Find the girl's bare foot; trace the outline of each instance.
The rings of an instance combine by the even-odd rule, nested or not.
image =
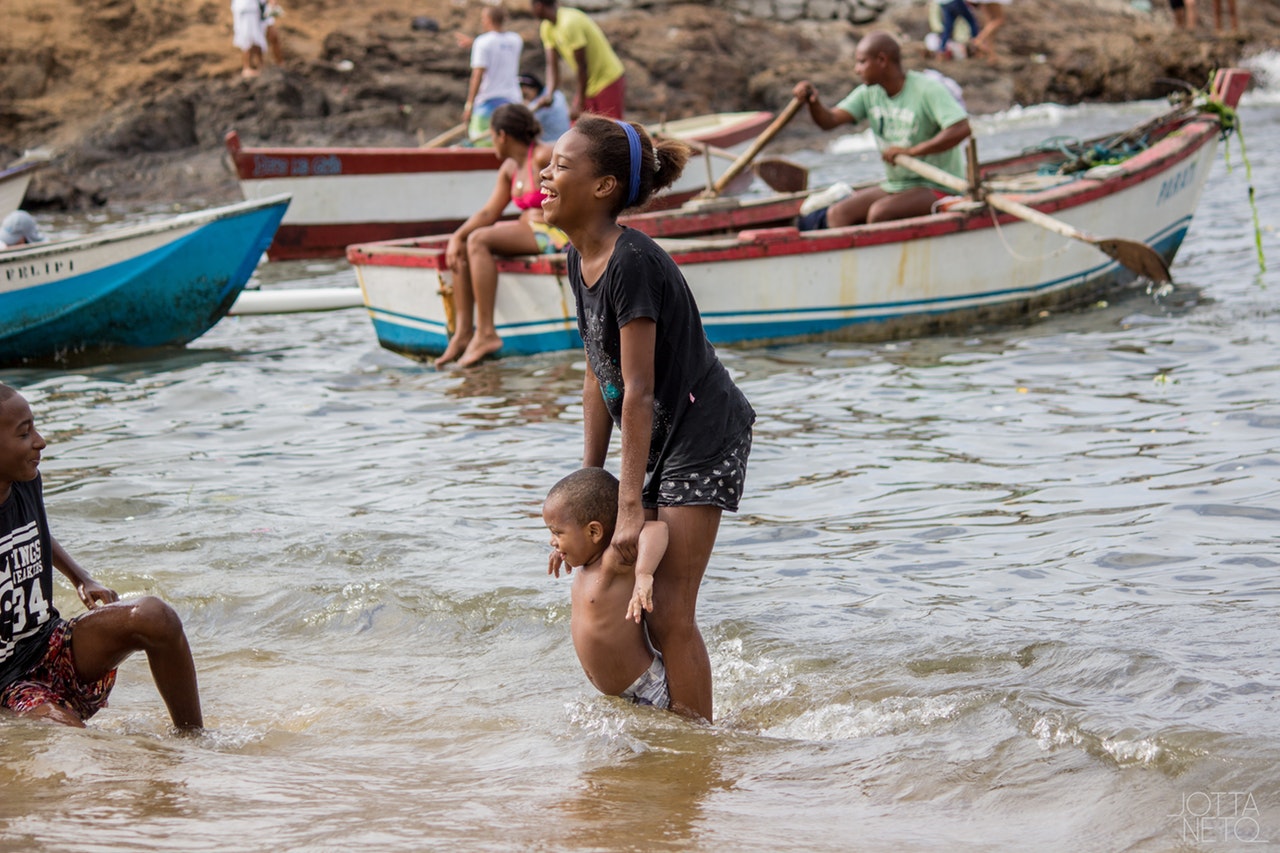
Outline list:
[[[469,367],[500,350],[502,346],[502,339],[495,332],[487,335],[474,337],[467,346],[465,352],[458,361],[459,367]]]
[[[472,338],[472,332],[456,331],[450,340],[444,352],[434,362],[434,366],[439,369],[463,355],[467,350]]]

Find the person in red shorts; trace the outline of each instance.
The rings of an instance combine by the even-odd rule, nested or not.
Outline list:
[[[625,67],[612,48],[599,26],[581,10],[557,6],[556,0],[532,0],[531,11],[535,18],[541,20],[539,32],[546,58],[547,92],[530,107],[537,110],[550,105],[554,93],[560,86],[560,58],[564,59],[576,75],[576,88],[570,112],[573,119],[586,112],[616,119],[625,119]]]
[[[38,467],[46,442],[37,430],[29,404],[15,389],[0,383],[0,706],[21,715],[79,727],[105,705],[116,678],[116,667],[134,652],[145,651],[154,679],[175,727],[184,732],[199,731],[203,724],[194,663],[180,619],[170,606],[153,595],[122,603],[115,592],[94,580],[51,535],[43,500],[41,476]],[[53,574],[54,567],[70,580],[88,611],[67,621],[53,605]]]

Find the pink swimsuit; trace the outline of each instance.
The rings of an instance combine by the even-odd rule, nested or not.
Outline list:
[[[529,190],[522,195],[514,196],[512,200],[515,206],[523,211],[531,208],[540,207],[545,195],[541,189],[540,184],[535,178],[533,170],[533,158],[535,146],[531,144],[528,149],[526,168]]]
[[[533,232],[540,254],[554,254],[562,252],[569,243],[567,235],[561,230],[534,216],[527,224]],[[513,204],[522,211],[540,207],[545,195],[535,177],[533,166],[534,145],[529,146],[526,164],[526,172],[530,188],[527,192],[512,199]]]

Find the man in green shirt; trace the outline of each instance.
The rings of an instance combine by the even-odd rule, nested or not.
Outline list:
[[[576,91],[571,106],[571,117],[575,119],[583,112],[590,112],[617,119],[624,119],[625,89],[625,69],[598,25],[579,9],[557,6],[556,0],[532,0],[531,9],[534,17],[541,20],[539,33],[546,55],[547,93],[530,107],[535,110],[550,104],[552,95],[560,86],[560,57],[577,73]]]
[[[797,82],[792,95],[807,102],[812,119],[825,130],[867,119],[886,165],[886,178],[877,186],[860,190],[826,208],[825,224],[820,217],[801,226],[834,228],[871,222],[888,221],[930,214],[935,202],[949,193],[896,163],[894,158],[903,153],[929,162],[962,178],[966,172],[960,143],[972,134],[965,110],[941,82],[919,72],[903,70],[899,43],[886,32],[874,31],[862,39],[855,50],[855,70],[864,82],[831,109],[822,104],[814,85],[808,81]]]

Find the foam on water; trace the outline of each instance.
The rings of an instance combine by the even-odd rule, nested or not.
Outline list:
[[[908,733],[923,733],[935,724],[952,719],[963,707],[964,703],[952,697],[895,697],[876,701],[825,705],[807,710],[794,720],[762,730],[764,736],[812,741],[845,740]]]
[[[1280,103],[1280,51],[1274,50],[1257,54],[1244,60],[1241,64],[1254,75],[1252,88],[1242,97],[1242,106],[1255,107]]]

